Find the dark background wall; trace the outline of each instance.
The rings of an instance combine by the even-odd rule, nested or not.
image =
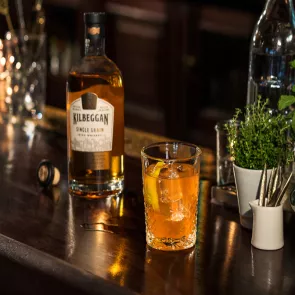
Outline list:
[[[47,80],[47,104],[65,109],[65,94],[67,73],[71,64],[79,59],[83,46],[83,11],[107,11],[108,21],[106,50],[108,56],[116,62],[122,71],[125,85],[125,114],[126,126],[140,129],[203,145],[215,147],[215,135],[214,126],[217,121],[230,118],[236,107],[243,107],[246,102],[246,93],[249,47],[251,35],[255,24],[264,6],[264,0],[211,0],[205,1],[123,0],[44,0],[46,19],[48,71]],[[6,30],[5,18],[0,18],[0,33],[2,38]],[[29,12],[33,4],[33,0],[25,0],[25,12]],[[15,24],[15,9],[11,5],[11,13]]]

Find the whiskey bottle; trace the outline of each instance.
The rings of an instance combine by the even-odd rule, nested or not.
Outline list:
[[[117,194],[123,190],[124,182],[124,92],[121,73],[116,64],[105,55],[105,27],[106,17],[105,13],[84,13],[85,33],[85,54],[80,63],[70,70],[67,83],[67,122],[69,190],[71,194],[87,198],[99,198]]]

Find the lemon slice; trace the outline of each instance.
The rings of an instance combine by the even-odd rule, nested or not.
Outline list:
[[[159,200],[157,190],[157,181],[158,181],[157,177],[159,176],[161,169],[165,164],[164,162],[158,162],[155,166],[152,173],[149,174],[153,177],[146,177],[145,182],[145,187],[146,201],[152,206],[153,210],[158,211],[159,211]]]

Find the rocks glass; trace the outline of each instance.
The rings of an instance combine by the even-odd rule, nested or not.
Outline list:
[[[199,182],[200,160],[201,151],[196,145],[180,142],[164,142],[162,143],[156,143],[143,148],[141,152],[143,180],[143,188],[145,208],[146,228],[146,239],[149,246],[156,249],[169,251],[186,249],[195,245],[196,239],[196,224],[197,208],[199,189]]]

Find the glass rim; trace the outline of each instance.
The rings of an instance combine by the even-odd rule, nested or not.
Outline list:
[[[233,119],[224,119],[226,120],[221,120],[217,122],[216,123],[214,127],[216,131],[221,130],[225,130],[225,129],[224,125],[228,123],[229,123],[236,126],[237,127],[239,127],[241,121],[237,119],[237,120],[234,121]]]
[[[182,141],[165,141],[161,142],[156,142],[143,147],[141,150],[141,156],[145,158],[147,158],[158,161],[167,162],[171,162],[188,161],[194,159],[198,157],[202,154],[202,151],[197,145],[189,143]],[[151,156],[146,153],[147,149],[154,147],[171,145],[174,144],[179,144],[181,145],[190,147],[195,149],[196,153],[195,155],[188,157],[183,157],[176,159],[166,159],[158,157]]]

